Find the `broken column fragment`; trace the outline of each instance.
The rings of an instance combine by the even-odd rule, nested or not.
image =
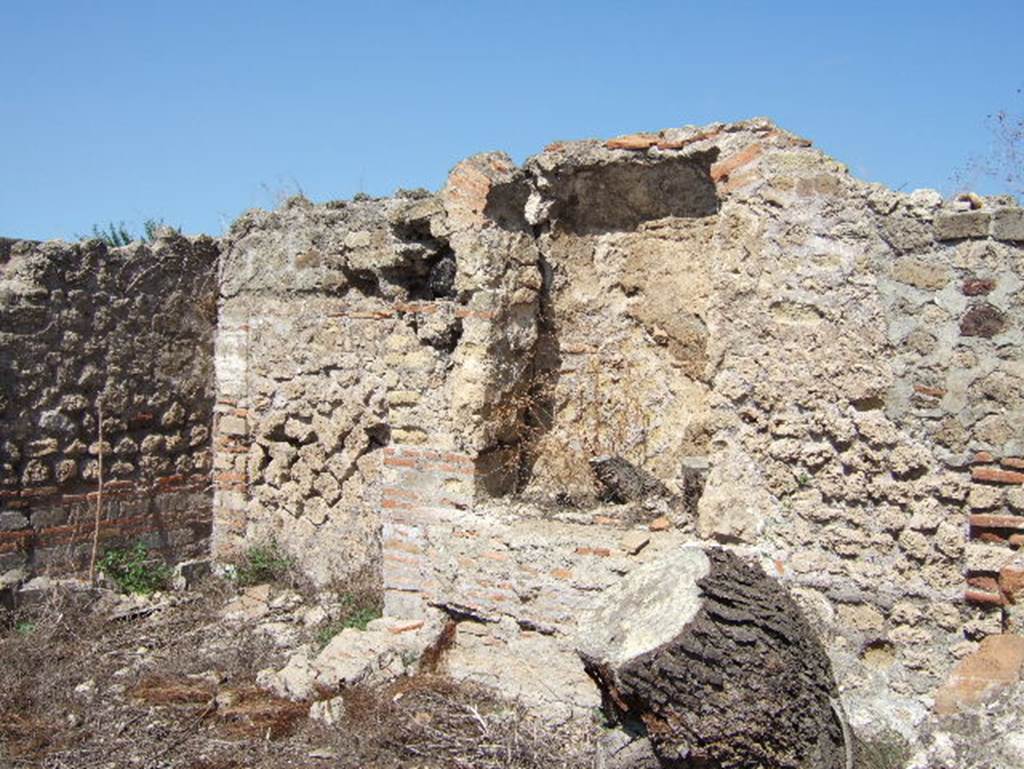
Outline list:
[[[662,764],[676,767],[765,767],[801,769],[839,769],[848,763],[836,688],[828,659],[807,622],[785,590],[756,567],[727,550],[688,546],[660,561],[639,568],[610,591],[579,625],[579,651],[588,673],[600,687],[607,711],[629,731],[645,733]]]

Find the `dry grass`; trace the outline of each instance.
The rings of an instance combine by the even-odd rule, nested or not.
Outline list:
[[[353,690],[345,695],[346,708],[356,716],[350,720],[351,735],[361,738],[347,748],[361,747],[362,755],[370,764],[351,763],[351,766],[368,765],[412,767],[456,767],[460,769],[575,769],[590,765],[586,745],[569,746],[567,735],[556,735],[518,705],[501,700],[489,691],[469,685],[456,685],[444,677],[425,675],[399,681],[383,690]],[[393,763],[371,764],[383,760]]]
[[[504,702],[483,690],[458,686],[436,675],[405,679],[383,689],[356,689],[343,692],[349,717],[332,729],[307,719],[309,703],[296,703],[273,696],[253,684],[260,668],[283,665],[286,652],[274,649],[253,626],[227,626],[219,619],[224,602],[236,594],[232,586],[213,581],[178,606],[114,623],[87,601],[56,593],[44,604],[19,614],[0,637],[3,684],[0,688],[0,768],[5,769],[120,769],[281,769],[322,766],[337,769],[364,767],[471,767],[513,769],[567,769],[589,765],[584,759],[572,759],[566,736],[551,733],[518,706]]]
[[[643,394],[645,386],[620,358],[593,356],[580,370],[564,374],[556,369],[533,370],[527,378],[529,384],[508,394],[493,408],[492,421],[504,425],[513,438],[508,441],[508,461],[495,470],[515,478],[513,492],[560,499],[570,504],[590,506],[601,493],[588,463],[592,458],[604,455],[619,455],[641,467],[647,459],[650,416]]]

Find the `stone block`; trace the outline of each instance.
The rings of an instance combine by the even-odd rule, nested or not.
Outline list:
[[[28,528],[29,524],[27,517],[22,513],[14,511],[0,512],[0,531],[11,531],[24,529]]]
[[[988,212],[974,210],[961,212],[941,214],[935,218],[934,227],[935,239],[940,240],[956,240],[972,238],[983,238],[988,237],[990,224],[992,217]]]
[[[32,511],[32,527],[38,530],[66,524],[68,520],[68,509],[64,507],[49,507]]]
[[[1006,241],[1024,241],[1024,209],[1018,208],[1005,208],[996,211],[993,216],[992,227],[992,234],[995,239]]]
[[[969,572],[974,572],[996,574],[1014,559],[1015,554],[1013,550],[997,544],[971,542],[966,545],[966,567]]]
[[[231,415],[221,415],[218,424],[220,433],[224,435],[237,436],[245,436],[248,432],[247,420]]]
[[[976,467],[972,469],[972,480],[989,483],[1019,485],[1024,484],[1024,472],[1005,470],[989,467]]]

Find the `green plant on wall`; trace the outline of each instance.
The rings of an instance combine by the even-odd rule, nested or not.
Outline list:
[[[171,576],[171,569],[158,558],[151,557],[147,546],[140,542],[129,548],[109,548],[97,565],[98,569],[116,584],[120,590],[127,593],[150,594],[167,586]]]
[[[236,564],[235,579],[238,585],[243,586],[255,585],[264,582],[273,582],[282,580],[292,572],[294,565],[294,560],[283,551],[276,541],[270,540],[262,543],[256,544],[248,548],[243,555],[240,563]]]
[[[119,247],[128,245],[136,240],[146,243],[155,240],[159,231],[168,227],[162,219],[147,218],[143,223],[143,233],[139,236],[134,235],[128,228],[123,220],[117,223],[108,222],[106,226],[93,225],[91,237],[102,241],[110,247]],[[174,232],[180,233],[180,228],[171,227]],[[84,235],[79,238],[85,239]]]

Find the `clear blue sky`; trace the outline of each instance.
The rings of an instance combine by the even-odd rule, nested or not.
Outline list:
[[[1024,107],[1017,91],[1024,83],[1024,0],[857,3],[799,2],[504,2],[197,2],[0,0],[0,236],[71,238],[98,223],[123,220],[137,230],[145,217],[159,217],[190,232],[220,233],[245,208],[268,205],[297,187],[316,200],[389,193],[398,187],[438,187],[455,161],[480,150],[503,149],[520,161],[551,141],[767,115],[845,161],[858,176],[900,188],[933,187],[950,192],[952,172],[990,144],[984,117],[996,109]]]

